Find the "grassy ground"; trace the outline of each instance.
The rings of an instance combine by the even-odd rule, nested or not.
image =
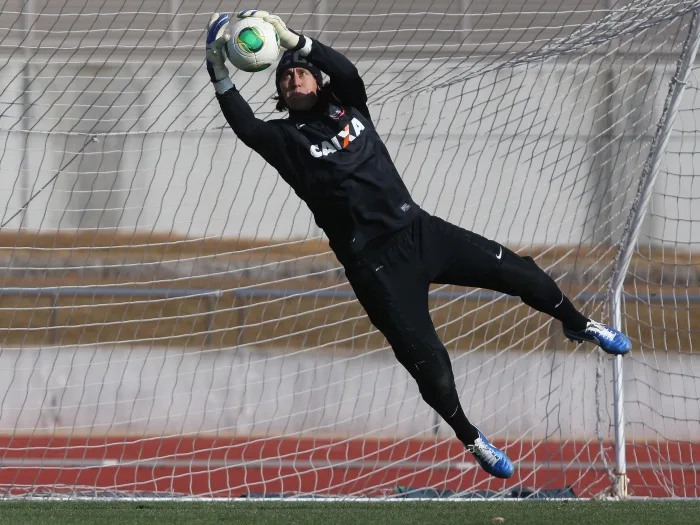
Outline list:
[[[62,525],[73,524],[110,525],[114,524],[155,525],[239,523],[252,524],[314,524],[333,525],[379,523],[383,524],[422,525],[467,523],[471,525],[500,523],[518,525],[574,524],[578,525],[609,524],[687,524],[700,523],[700,502],[664,501],[624,502],[564,501],[560,502],[528,501],[503,502],[405,502],[347,503],[294,502],[287,503],[229,502],[214,503],[174,502],[0,502],[0,524]]]

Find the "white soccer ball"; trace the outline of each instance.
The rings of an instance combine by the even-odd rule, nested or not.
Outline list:
[[[226,46],[226,53],[230,61],[236,68],[248,72],[256,72],[266,69],[276,62],[281,50],[279,38],[274,26],[259,18],[251,17],[239,20],[229,27],[230,37]]]

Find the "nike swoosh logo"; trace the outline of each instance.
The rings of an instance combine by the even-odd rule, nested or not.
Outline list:
[[[502,247],[499,247],[499,253],[496,257],[499,261],[502,257]]]
[[[297,124],[297,129],[300,129],[306,125],[302,123],[303,124]]]

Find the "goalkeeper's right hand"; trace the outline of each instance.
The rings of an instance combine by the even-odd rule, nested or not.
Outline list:
[[[214,13],[211,18],[207,26],[206,51],[206,60],[207,70],[211,80],[215,85],[216,91],[222,93],[227,89],[219,90],[224,88],[223,84],[232,84],[230,78],[228,69],[225,64],[225,47],[227,42],[230,37],[226,31],[229,23],[229,16],[225,14]],[[222,82],[228,80],[228,82]]]

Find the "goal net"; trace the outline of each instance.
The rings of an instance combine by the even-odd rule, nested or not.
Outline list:
[[[264,161],[239,141],[225,123],[203,67],[203,30],[212,11],[233,12],[251,5],[205,0],[90,2],[66,0],[5,0],[0,11],[0,454],[0,489],[5,495],[235,497],[287,495],[404,497],[409,496],[501,497],[634,495],[699,497],[700,375],[698,328],[700,318],[700,182],[697,177],[700,72],[695,68],[697,0],[464,1],[261,1],[257,7],[279,14],[290,26],[339,49],[357,64],[368,90],[372,117],[414,199],[427,211],[533,257],[588,316],[612,323],[613,276],[623,270],[621,326],[633,339],[633,353],[624,358],[622,383],[627,489],[621,493],[619,456],[615,451],[613,360],[591,345],[574,346],[563,338],[560,325],[511,298],[486,291],[436,285],[428,298],[435,325],[452,358],[460,398],[470,419],[517,463],[514,477],[506,481],[488,477],[420,396],[415,384],[366,317],[308,209]],[[233,80],[260,119],[274,118],[274,73],[233,73]],[[646,183],[653,188],[649,202],[641,198]],[[625,245],[633,256],[623,265]]]

